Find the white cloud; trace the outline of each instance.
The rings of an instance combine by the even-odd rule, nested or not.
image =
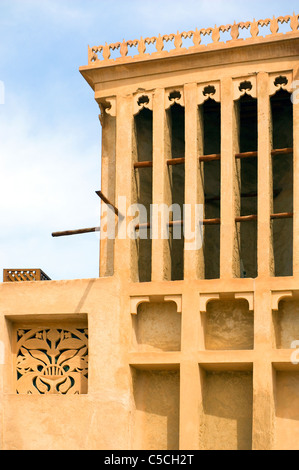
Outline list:
[[[83,240],[61,241],[51,239],[51,232],[56,231],[94,226],[99,225],[99,201],[94,192],[100,188],[100,146],[98,141],[85,136],[80,127],[80,122],[72,126],[65,124],[60,127],[48,126],[44,123],[39,123],[33,118],[28,109],[14,98],[14,105],[9,97],[10,107],[0,106],[0,177],[1,263],[2,267],[40,267],[46,271],[46,266],[51,266],[54,277],[61,278],[65,274],[67,278],[78,277],[92,277],[97,275],[98,255],[97,249],[98,241],[95,235],[93,239],[87,237]],[[77,267],[70,265],[70,258]],[[82,253],[76,253],[79,245]],[[81,244],[87,242],[83,251]],[[62,245],[64,250],[60,251]]]

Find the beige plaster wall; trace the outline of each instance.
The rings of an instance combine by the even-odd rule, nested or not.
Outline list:
[[[299,371],[276,371],[276,386],[275,431],[275,449],[282,450],[299,450],[298,433],[299,435],[299,400],[298,396],[299,384]]]
[[[133,449],[156,450],[175,450],[179,448],[179,400],[180,382],[179,371],[171,370],[133,370],[133,394],[135,407],[133,413]]]
[[[299,341],[299,300],[282,300],[279,305],[279,310],[273,313],[276,341],[276,347],[280,349],[291,349],[291,346],[294,341]]]
[[[207,307],[207,312],[203,316],[205,328],[205,347],[209,350],[248,350],[253,349],[254,343],[254,316],[253,312],[249,312],[248,302],[245,300],[237,301],[214,301],[209,303]]]
[[[267,449],[296,446],[297,419],[298,369],[290,361],[289,339],[297,330],[297,304],[280,307],[277,326],[272,311],[276,299],[298,292],[298,243],[294,243],[295,270],[292,277],[274,277],[272,271],[272,251],[270,221],[272,208],[270,113],[269,93],[270,75],[295,70],[294,78],[298,77],[298,32],[286,38],[277,35],[272,44],[255,42],[255,47],[234,41],[226,49],[217,44],[203,54],[199,52],[125,64],[108,63],[103,68],[92,65],[81,71],[93,88],[98,102],[112,105],[102,117],[104,134],[102,189],[113,203],[117,195],[126,196],[128,204],[138,201],[138,182],[134,181],[133,163],[139,158],[134,126],[133,99],[139,89],[154,90],[153,97],[153,202],[170,203],[173,195],[182,202],[183,194],[171,194],[172,175],[168,173],[166,160],[172,156],[181,157],[182,148],[176,143],[177,154],[171,155],[170,129],[165,110],[165,89],[172,87],[184,89],[189,126],[185,170],[192,185],[184,190],[191,202],[202,200],[197,154],[203,147],[196,134],[198,85],[215,81],[221,86],[222,141],[221,184],[220,270],[211,266],[210,277],[219,272],[221,279],[205,280],[196,275],[204,272],[200,255],[184,252],[184,269],[188,276],[184,281],[168,282],[171,278],[181,278],[173,270],[182,273],[182,255],[170,257],[168,241],[153,240],[152,261],[153,282],[130,282],[139,280],[136,258],[136,244],[119,238],[112,243],[101,242],[101,278],[88,280],[11,283],[0,285],[0,339],[5,345],[5,365],[0,367],[0,446],[4,449],[155,449]],[[11,332],[15,325],[35,322],[45,325],[50,321],[80,321],[87,318],[89,333],[89,375],[88,394],[79,396],[43,396],[15,395],[13,353]],[[258,278],[240,279],[238,235],[234,218],[239,210],[239,168],[233,156],[238,147],[234,95],[234,79],[249,75],[256,77],[259,106],[258,211]],[[294,187],[294,234],[298,234],[298,189]],[[298,179],[298,137],[294,135],[294,177]],[[248,299],[255,317],[241,301],[225,303],[225,299]],[[169,303],[159,305],[164,298],[174,300],[181,317]],[[153,304],[140,307],[132,320],[138,300]],[[294,128],[298,130],[298,105],[294,110]],[[249,231],[246,236],[251,252],[253,236]],[[208,301],[220,298],[220,303],[214,307]],[[289,229],[282,237],[289,244]],[[149,197],[149,183],[143,188]],[[290,172],[286,171],[286,181],[290,182]],[[276,348],[274,330],[279,338]],[[277,373],[273,379],[273,363]],[[218,177],[221,169],[215,167]],[[182,179],[182,173],[175,176]]]
[[[133,347],[135,346],[139,351],[179,351],[181,347],[181,314],[177,313],[177,305],[173,302],[160,303],[158,302],[153,302],[149,303],[144,303],[139,306],[137,316],[133,316],[133,326],[134,330]]]
[[[121,316],[120,298],[117,280],[112,283],[108,278],[99,280],[87,280],[35,283],[5,284],[1,285],[1,336],[6,344],[5,369],[1,379],[4,383],[0,401],[3,408],[3,416],[1,427],[4,436],[1,445],[2,449],[101,449],[108,448],[124,449],[131,446],[127,431],[130,403],[129,382],[130,384],[129,368],[125,360],[125,346],[127,342],[126,326],[123,322],[125,318]],[[89,354],[88,395],[60,396],[38,395],[17,395],[15,389],[15,376],[11,338],[7,332],[15,327],[34,323],[45,326],[55,319],[58,324],[71,320],[75,326],[77,321],[82,323],[82,315],[88,319],[89,339]]]
[[[200,432],[200,443],[203,449],[208,450],[252,450],[252,421],[253,385],[251,372],[241,372],[235,371],[217,372],[209,371],[205,373],[203,388],[203,397],[202,422]]]

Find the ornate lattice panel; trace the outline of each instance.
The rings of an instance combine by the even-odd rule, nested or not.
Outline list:
[[[88,329],[63,328],[36,328],[32,329],[16,329],[16,390],[18,394],[86,394],[88,383]]]
[[[48,275],[44,273],[41,269],[4,269],[3,272],[3,282],[19,282],[42,281],[47,281],[51,280]]]

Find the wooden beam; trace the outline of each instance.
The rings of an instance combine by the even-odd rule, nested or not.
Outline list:
[[[167,165],[170,166],[184,164],[185,162],[185,158],[183,157],[181,158],[175,158],[167,160]]]
[[[215,219],[205,219],[202,221],[203,225],[220,225],[221,222],[219,218]],[[150,223],[145,223],[143,224],[138,224],[135,226],[135,230],[148,229],[152,228]],[[171,227],[178,225],[183,225],[183,220],[180,220],[176,221],[172,221],[167,224],[170,228]]]
[[[204,162],[217,161],[221,159],[221,154],[213,154],[209,155],[205,155],[199,156],[199,161]],[[238,159],[253,158],[258,157],[258,151],[252,151],[250,152],[244,152],[238,153],[234,156]],[[293,153],[293,148],[285,148],[283,149],[275,149],[271,151],[272,156],[288,154]],[[185,158],[175,158],[167,160],[167,165],[172,166],[186,163],[185,162]],[[134,164],[134,168],[143,168],[152,166],[152,162],[138,162]]]
[[[146,161],[144,162],[138,162],[134,163],[134,169],[145,168],[149,168],[153,167],[153,162],[151,161]]]
[[[241,222],[243,222],[256,221],[258,217],[256,216],[258,215],[249,215],[247,216],[241,216],[236,218],[235,221],[236,223]]]
[[[120,215],[118,210],[115,205],[110,202],[104,195],[101,191],[96,191],[96,193],[104,203],[110,206],[114,211],[117,216],[119,216]]]
[[[88,233],[92,233],[100,230],[100,227],[92,227],[94,228],[89,228],[74,230],[64,231],[60,232],[56,232],[52,233],[52,237],[57,238],[55,237],[60,237],[67,236],[83,234]]]
[[[250,158],[254,157],[256,158],[258,156],[258,152],[256,151],[251,151],[253,152],[248,152],[238,153],[234,156],[238,159]]]
[[[273,156],[290,154],[293,153],[293,148],[285,148],[281,149],[274,149],[271,151],[271,155]],[[237,159],[249,158],[258,157],[258,153],[257,151],[253,151],[251,152],[246,152],[238,153],[235,155]]]
[[[199,156],[199,161],[202,162],[219,161],[221,158],[221,154],[213,154],[209,155],[205,155]]]
[[[272,220],[283,219],[293,218],[294,214],[292,213],[280,213],[276,214],[272,214],[271,217]]]
[[[282,149],[278,149],[272,150],[271,155],[272,153],[272,156],[280,155],[289,154],[293,153],[293,148],[286,148]]]

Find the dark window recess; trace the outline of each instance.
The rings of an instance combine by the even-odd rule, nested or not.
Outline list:
[[[293,214],[293,154],[290,150],[289,154],[272,155],[273,187],[273,213],[276,214],[286,213]],[[273,143],[273,149],[289,149],[293,148],[293,106],[291,100],[291,94],[284,90],[280,90],[271,99]],[[275,276],[293,276],[293,217],[283,219],[272,220],[273,248],[275,271]],[[286,77],[279,77],[281,82]]]
[[[185,158],[185,108],[175,103],[168,112],[168,116],[171,139],[171,158]],[[171,280],[184,280],[184,247],[183,226],[176,226],[170,229],[170,242],[171,264]],[[177,206],[177,211],[174,212],[173,220],[183,220],[183,210],[185,190],[185,167],[184,163],[179,165],[169,166],[168,170],[171,184],[172,204]]]
[[[257,100],[245,94],[236,105],[239,112],[239,153],[256,152],[258,148],[258,117]],[[258,161],[256,157],[251,158],[243,158],[239,160],[240,170],[240,216],[257,215],[258,211],[257,205],[258,187]],[[239,242],[240,264],[240,277],[257,278],[257,220],[239,223]]]
[[[204,214],[204,219],[211,219],[220,218],[221,171],[221,160],[203,162],[200,164],[201,178],[204,184],[205,203]],[[220,104],[209,98],[199,109],[203,132],[203,143],[204,155],[220,154],[221,144],[221,111]],[[206,225],[204,228],[204,239],[203,244],[204,253],[205,275],[205,279],[218,279],[220,276],[220,224],[218,225]]]
[[[152,161],[153,153],[153,112],[147,109],[143,109],[135,118],[135,133],[137,157],[137,162],[147,162]],[[137,247],[139,282],[151,282],[152,247],[149,230],[143,229],[139,233],[140,238],[136,239]],[[141,220],[141,223],[145,223],[150,222],[150,209],[152,202],[152,167],[147,167],[143,168],[135,169],[135,179],[138,204],[145,206],[147,213],[147,220]],[[141,97],[145,100],[146,97]]]

